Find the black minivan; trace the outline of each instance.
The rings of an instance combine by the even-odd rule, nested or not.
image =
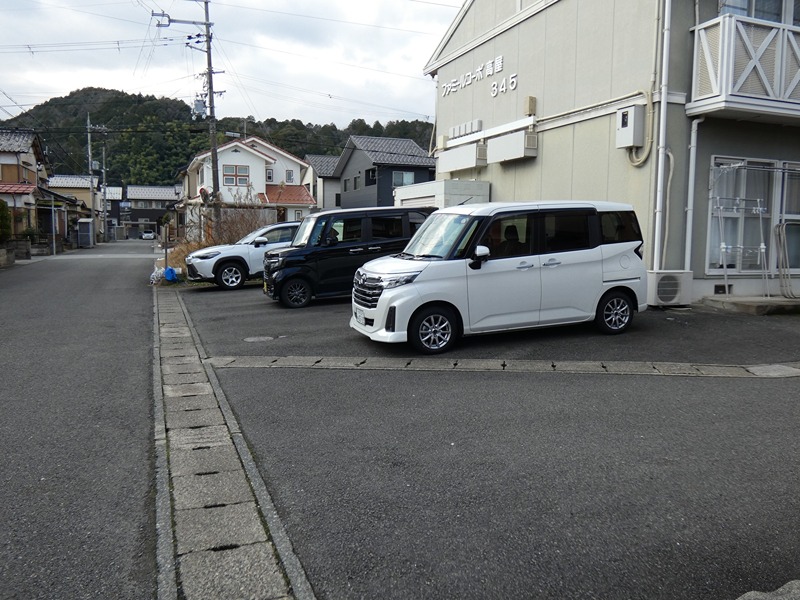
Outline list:
[[[387,207],[381,208],[331,209],[311,214],[303,220],[289,247],[267,252],[264,258],[264,293],[287,307],[303,308],[314,298],[345,296],[350,295],[356,270],[365,263],[376,258],[401,252],[417,229],[435,209],[430,207]]]

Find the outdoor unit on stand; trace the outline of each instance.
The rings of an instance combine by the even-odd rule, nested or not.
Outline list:
[[[658,271],[648,271],[648,304],[652,306],[678,306],[691,304],[692,298],[692,285],[693,275],[692,271],[668,270],[660,270]]]

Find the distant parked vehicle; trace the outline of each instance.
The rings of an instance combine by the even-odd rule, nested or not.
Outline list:
[[[259,228],[233,244],[215,246],[201,249],[191,253],[185,258],[188,280],[214,282],[220,287],[227,290],[241,288],[247,279],[261,277],[265,252],[289,245],[300,223],[296,222],[282,222]]]
[[[264,293],[289,308],[304,308],[313,298],[346,296],[351,293],[354,273],[368,260],[401,252],[411,237],[434,209],[429,207],[412,208],[398,207],[371,207],[352,209],[332,209],[312,214],[304,219],[290,247],[266,253],[264,260]]]
[[[143,230],[140,236],[140,239],[145,240],[154,240],[156,239],[156,235],[154,231],[152,230]]]

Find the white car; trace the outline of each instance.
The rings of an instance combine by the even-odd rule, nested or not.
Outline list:
[[[643,237],[632,205],[609,202],[569,201],[551,202],[541,201],[462,205],[438,210],[427,219],[402,253],[368,262],[355,273],[350,327],[375,341],[392,343],[408,341],[418,352],[432,354],[449,350],[461,336],[593,321],[607,334],[620,334],[629,327],[636,312],[646,310],[646,271],[642,257]]]
[[[207,281],[215,283],[222,288],[227,290],[241,288],[248,278],[262,277],[264,255],[266,251],[290,245],[300,222],[282,222],[260,228],[252,232],[234,244],[209,247],[192,252],[185,258],[188,279],[194,281]]]
[[[141,237],[142,240],[155,240],[156,236],[154,231],[152,230],[143,230]]]

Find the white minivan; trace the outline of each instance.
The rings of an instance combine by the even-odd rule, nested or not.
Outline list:
[[[643,239],[633,207],[627,204],[597,201],[536,201],[462,205],[437,210],[425,222],[402,253],[373,260],[363,265],[355,274],[350,327],[374,340],[384,342],[410,342],[417,351],[428,354],[449,350],[461,336],[583,322],[594,320],[604,333],[618,334],[629,328],[635,312],[647,309],[646,271],[642,257]]]

